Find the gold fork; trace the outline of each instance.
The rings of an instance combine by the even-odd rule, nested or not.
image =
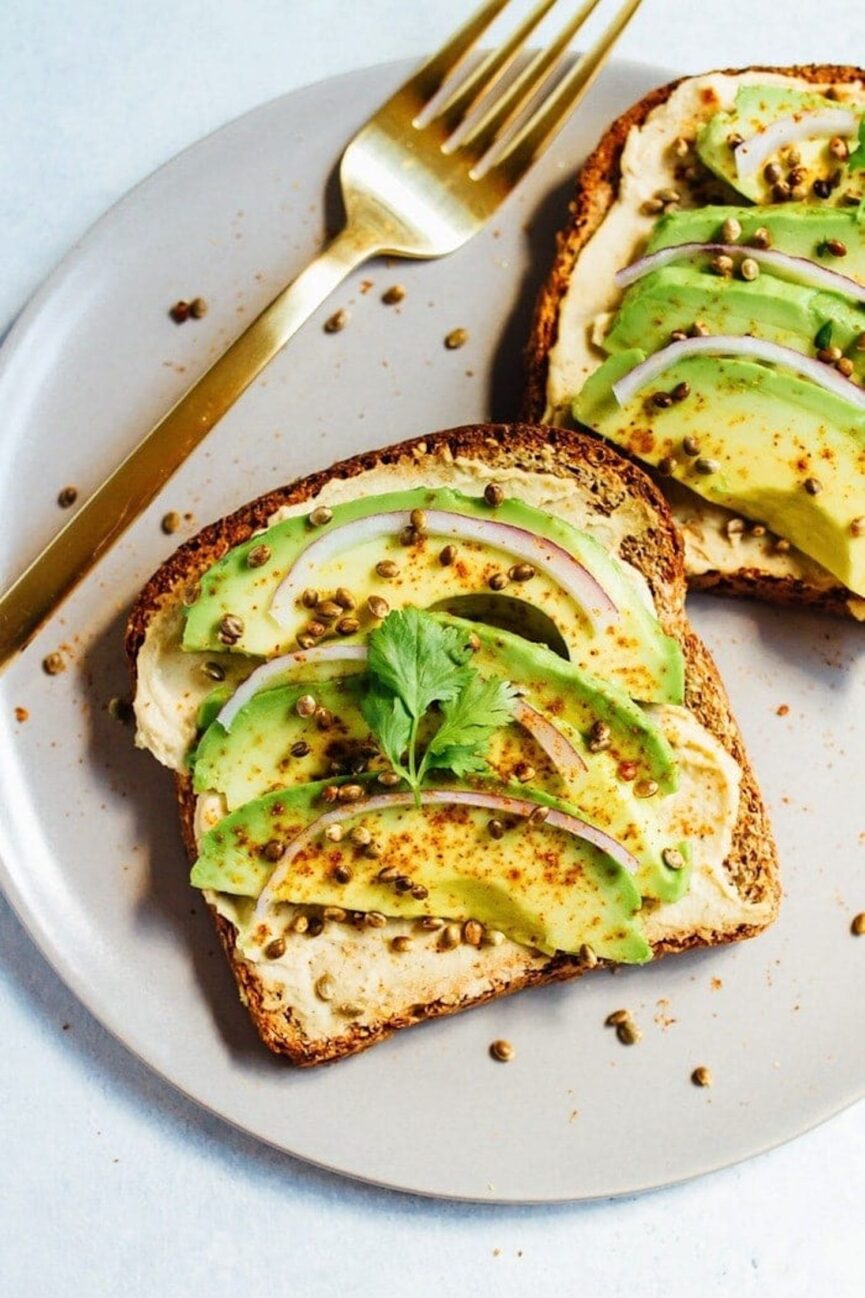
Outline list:
[[[300,275],[280,293],[129,454],[0,599],[0,669],[25,646],[45,620],[155,496],[180,465],[328,295],[358,264],[379,254],[431,259],[459,248],[483,226],[555,136],[596,77],[642,0],[626,0],[598,41],[541,99],[540,95],[566,56],[568,45],[601,0],[586,0],[552,43],[534,55],[504,89],[495,89],[555,0],[540,0],[503,44],[486,55],[466,76],[452,76],[509,0],[488,0],[372,117],[348,145],[341,162],[340,177],[347,218],[344,228]]]

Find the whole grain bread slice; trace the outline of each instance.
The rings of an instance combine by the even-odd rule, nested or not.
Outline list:
[[[539,293],[525,355],[525,385],[521,414],[524,419],[537,422],[549,418],[547,387],[550,353],[558,338],[560,311],[577,259],[615,202],[621,177],[621,158],[631,130],[640,128],[654,110],[664,105],[685,77],[651,91],[613,122],[579,172],[566,226],[559,232],[553,266]],[[830,614],[861,621],[865,615],[864,603],[817,564],[794,551],[790,561],[790,572],[779,575],[760,562],[762,546],[745,538],[724,568],[708,566],[686,549],[686,574],[690,588],[756,598],[774,603],[813,607]],[[865,82],[865,71],[848,65],[808,64],[782,68],[757,67],[723,70],[731,76],[749,72],[778,73],[817,84],[838,85]],[[716,506],[707,506],[696,494],[677,484],[669,495],[678,521],[699,528],[721,528],[734,515]]]
[[[437,485],[453,464],[477,465],[489,479],[510,470],[560,477],[577,513],[610,529],[626,514],[628,525],[617,532],[617,554],[644,574],[665,630],[681,642],[686,659],[687,707],[733,757],[743,772],[732,850],[724,865],[728,881],[753,911],[733,923],[707,921],[686,930],[672,929],[653,942],[654,955],[731,942],[755,935],[775,917],[779,895],[777,860],[765,809],[715,664],[685,618],[682,544],[661,494],[643,471],[594,438],[572,431],[519,424],[467,426],[406,442],[348,460],[261,497],[205,529],[181,547],[149,580],[131,613],[125,642],[134,685],[139,657],[151,629],[193,590],[205,569],[231,547],[246,540],[280,508],[312,501],[334,481],[357,478],[360,490],[365,473],[384,470],[411,475],[412,483]],[[299,1065],[312,1065],[355,1053],[410,1025],[472,1006],[530,986],[577,977],[589,966],[573,955],[544,956],[514,944],[438,953],[433,964],[409,953],[400,956],[387,983],[377,971],[381,1002],[359,1018],[335,1016],[324,1029],[312,1028],[292,1001],[299,983],[314,977],[313,953],[321,939],[294,942],[280,964],[263,969],[243,957],[237,946],[237,929],[211,896],[210,908],[240,993],[266,1046]],[[383,939],[370,929],[359,933],[347,929],[337,955],[355,968],[384,958],[369,943]],[[175,775],[183,841],[191,862],[196,857],[195,797],[187,774]]]

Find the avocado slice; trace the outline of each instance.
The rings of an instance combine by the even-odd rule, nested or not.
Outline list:
[[[865,353],[852,346],[865,329],[865,306],[828,292],[782,280],[766,270],[753,282],[717,276],[709,268],[679,263],[655,271],[633,284],[626,292],[603,347],[610,354],[637,349],[650,353],[668,345],[673,331],[687,332],[698,319],[712,335],[753,335],[814,355],[816,334],[827,324],[831,324],[831,342],[848,354],[858,375],[865,374]]]
[[[808,259],[860,282],[865,282],[865,223],[857,218],[856,208],[835,208],[812,203],[786,203],[763,208],[712,205],[665,214],[656,222],[646,248],[647,253],[682,244],[720,242],[723,223],[727,218],[738,220],[742,230],[739,242],[744,254],[758,229],[768,229],[773,250]],[[847,251],[843,257],[832,256],[826,249],[827,240],[839,241]]]
[[[529,581],[509,583],[508,594],[542,610],[557,627],[575,665],[620,684],[631,697],[653,702],[681,701],[681,660],[678,646],[666,634],[621,564],[587,533],[516,499],[505,499],[494,511],[482,500],[449,489],[420,489],[362,498],[333,508],[329,529],[372,515],[434,509],[511,524],[553,541],[589,570],[619,608],[619,619],[600,630],[593,629],[580,605],[552,579],[539,569]],[[225,650],[218,637],[222,619],[230,613],[240,628],[230,647],[233,652],[268,658],[294,648],[313,614],[299,606],[290,626],[279,626],[268,611],[277,585],[316,534],[305,516],[285,520],[228,552],[203,575],[199,598],[187,611],[182,647],[190,651]],[[391,607],[412,604],[422,608],[440,604],[449,598],[482,592],[490,595],[489,580],[496,571],[507,573],[515,557],[475,542],[456,543],[457,560],[446,567],[438,559],[445,541],[431,534],[406,547],[397,536],[359,544],[325,565],[318,586],[323,592],[348,587],[356,602],[357,632],[346,639],[362,637],[375,623],[366,606],[370,594],[384,598]],[[249,553],[266,545],[270,558],[263,566],[249,566]],[[382,578],[376,566],[385,559],[397,565],[396,577]]]
[[[740,193],[755,202],[771,201],[772,184],[764,177],[762,166],[745,179],[739,178],[730,137],[739,137],[746,141],[777,120],[819,110],[838,110],[839,104],[813,91],[801,90],[789,85],[745,85],[738,88],[733,111],[715,113],[697,135],[697,153],[706,167]],[[827,150],[828,138],[824,137],[795,142],[801,163],[810,177],[830,177],[838,167],[838,163]],[[777,155],[771,161],[780,161]],[[789,168],[784,167],[785,177]]]
[[[542,824],[518,823],[497,840],[488,833],[489,811],[462,806],[407,807],[364,813],[344,823],[344,838],[335,843],[322,836],[298,854],[280,900],[300,904],[329,905],[405,918],[433,915],[463,922],[471,917],[519,942],[551,954],[560,951],[575,953],[587,942],[599,957],[636,964],[652,957],[639,925],[640,893],[629,873],[604,853],[564,831]],[[255,898],[273,869],[262,852],[269,841],[287,842],[322,811],[320,783],[272,793],[235,811],[205,835],[191,877],[193,886]],[[418,899],[377,877],[390,864],[428,894]],[[354,825],[369,829],[379,853],[374,860],[348,836]],[[347,883],[337,883],[333,872],[342,864],[352,873]]]
[[[804,378],[758,362],[736,358],[690,356],[669,369],[652,387],[670,391],[683,382],[691,395],[663,410],[650,401],[651,392],[641,393],[623,410],[612,395],[612,384],[646,358],[644,352],[635,350],[612,356],[589,378],[573,404],[574,417],[652,465],[672,456],[675,477],[705,498],[759,520],[816,559],[854,592],[865,596],[865,544],[853,522],[865,515],[865,412]],[[694,437],[701,449],[696,459],[682,452],[684,437]]]

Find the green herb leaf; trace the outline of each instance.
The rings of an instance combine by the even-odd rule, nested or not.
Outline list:
[[[858,136],[858,146],[849,156],[847,162],[848,168],[852,171],[865,169],[865,116],[860,120]]]
[[[450,700],[458,694],[472,672],[465,665],[471,651],[456,628],[441,625],[433,618],[411,607],[389,613],[380,626],[371,633],[368,644],[368,671],[379,683],[389,689],[401,699],[410,717],[417,720],[424,714],[433,702]]]
[[[369,727],[376,736],[393,768],[405,779],[409,779],[409,772],[403,764],[403,755],[409,746],[411,738],[412,721],[401,699],[373,680],[361,702],[361,711]]]
[[[472,677],[456,697],[442,705],[442,723],[429,742],[422,764],[422,770],[434,767],[444,767],[465,774],[467,760],[472,755],[478,756],[487,746],[494,731],[510,722],[516,697],[514,687],[507,681],[494,677],[484,679],[474,671]],[[476,765],[470,769],[480,769]]]
[[[827,348],[831,343],[833,331],[833,321],[827,320],[819,329],[816,334],[814,340],[815,347],[819,350]]]

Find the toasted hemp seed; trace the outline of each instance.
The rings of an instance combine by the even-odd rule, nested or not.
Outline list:
[[[684,137],[678,137],[674,143],[673,149],[676,156],[680,158],[686,157],[690,151],[690,142]]]
[[[788,553],[792,547],[791,546],[791,542],[785,538],[779,538],[775,539],[774,548],[777,553]]]
[[[253,547],[247,554],[247,565],[252,568],[257,568],[263,566],[270,560],[272,553],[270,547],[264,544],[260,544]]]
[[[202,671],[206,676],[215,681],[224,681],[226,676],[225,670],[218,662],[208,661],[202,665]]]
[[[720,464],[718,460],[708,457],[700,457],[695,460],[694,468],[697,473],[707,476],[717,473],[720,468]]]
[[[218,625],[217,636],[221,643],[228,645],[235,645],[242,636],[244,629],[244,620],[235,614],[227,613],[221,619]]]
[[[457,552],[455,546],[448,544],[441,551],[439,555],[439,561],[442,566],[446,567],[452,565],[456,557]]]
[[[394,888],[397,893],[404,894],[411,892],[413,887],[411,879],[407,876],[398,874],[394,881]]]
[[[729,217],[723,223],[721,229],[721,241],[726,244],[733,244],[739,239],[742,233],[742,227],[740,222],[734,217]]]
[[[475,920],[470,919],[463,925],[462,936],[464,942],[469,945],[477,948],[481,945],[484,934],[484,929],[482,924]]]
[[[411,887],[411,895],[414,899],[419,901],[426,900],[429,895],[428,889],[423,884],[417,883]]]
[[[754,231],[749,241],[752,246],[759,249],[768,249],[772,244],[772,235],[768,228],[760,226]]]
[[[419,508],[414,508],[410,514],[410,522],[415,531],[419,533],[425,532],[427,528],[427,516],[424,510]]]
[[[330,974],[326,973],[318,978],[315,983],[315,992],[319,999],[326,1002],[332,1000],[336,991],[336,986],[335,981]]]
[[[599,719],[591,725],[587,744],[589,751],[594,753],[607,750],[611,745],[611,733],[609,725]]]
[[[385,771],[379,773],[377,777],[378,782],[386,787],[394,787],[400,783],[402,778],[396,771]]]
[[[442,950],[448,950],[456,948],[460,944],[461,936],[460,926],[455,923],[448,923],[440,934],[437,945]]]
[[[678,466],[678,461],[672,456],[665,456],[658,462],[658,471],[665,476],[673,476]]]
[[[326,921],[341,923],[345,922],[348,917],[348,913],[343,907],[332,905],[328,905],[323,908],[322,915]]]
[[[851,932],[856,936],[865,936],[865,911],[855,916],[851,924]]]
[[[309,925],[309,919],[307,915],[303,914],[298,914],[292,919],[291,926],[292,931],[298,934],[303,934],[307,932]]]
[[[865,536],[865,516],[859,516],[850,521],[849,528],[850,535],[854,537],[860,537]]]
[[[763,168],[763,175],[766,181],[770,184],[774,184],[781,180],[783,172],[781,166],[775,162],[770,162]]]
[[[310,525],[314,527],[319,527],[328,524],[332,519],[333,515],[331,509],[325,506],[318,506],[310,512],[308,520]]]
[[[177,531],[181,525],[182,519],[180,514],[177,510],[172,510],[163,515],[160,525],[162,532],[167,535],[171,535]]]
[[[650,779],[635,781],[634,788],[634,795],[639,798],[651,798],[657,794],[659,787],[657,782]]]
[[[341,616],[343,610],[340,605],[333,600],[322,600],[316,606],[316,617],[324,621],[329,623],[334,621]]]
[[[728,537],[732,537],[744,533],[746,524],[743,519],[734,517],[728,520],[725,525],[725,532]]]
[[[504,824],[499,820],[494,818],[489,821],[487,826],[490,836],[496,840],[500,840],[504,835]]]
[[[587,944],[582,944],[579,950],[578,955],[581,964],[588,968],[593,968],[597,966],[598,962],[598,958],[591,946]]]
[[[491,482],[485,487],[484,494],[484,498],[487,504],[493,507],[498,507],[503,503],[505,496],[504,490],[499,483]]]
[[[57,498],[57,502],[60,507],[64,509],[71,507],[77,499],[78,495],[78,491],[76,487],[70,485],[63,488],[59,493]]]
[[[729,277],[733,274],[734,264],[733,259],[727,254],[722,253],[713,257],[710,264],[713,271],[718,275],[724,277]]]
[[[422,931],[429,932],[438,931],[442,929],[444,922],[440,917],[425,916],[418,920],[418,928]]]
[[[451,350],[458,349],[465,345],[469,337],[468,331],[465,328],[459,327],[449,332],[445,337],[444,342],[446,349]]]
[[[641,206],[641,212],[645,215],[658,215],[663,211],[664,207],[663,201],[657,198],[652,198],[644,201]]]
[[[338,801],[343,802],[352,802],[360,800],[363,796],[364,791],[362,785],[350,783],[339,787],[337,797]],[[354,841],[359,841],[355,836],[356,831],[354,829],[351,835]],[[364,841],[369,842],[369,837]]]
[[[334,597],[334,601],[347,612],[356,608],[356,601],[352,593],[346,587],[339,587],[336,591]]]
[[[637,1043],[641,1038],[641,1032],[633,1020],[629,1019],[617,1025],[616,1035],[621,1044],[630,1046]]]
[[[327,827],[325,831],[325,837],[332,842],[341,842],[344,836],[343,826],[337,823]]]
[[[387,918],[383,913],[376,911],[370,911],[365,913],[364,923],[367,927],[376,928],[381,928],[386,926],[387,922]]]
[[[828,149],[831,155],[839,161],[846,161],[849,155],[849,149],[845,140],[839,136],[835,136],[829,142]]]
[[[273,863],[277,862],[281,859],[285,852],[285,845],[277,840],[274,839],[267,842],[262,849],[262,855],[269,861]]]
[[[694,1086],[701,1088],[711,1087],[713,1080],[711,1072],[706,1066],[699,1066],[691,1073],[691,1081]]]
[[[842,357],[836,364],[836,368],[843,376],[848,378],[852,376],[854,372],[854,363],[849,357]]]
[[[483,944],[496,947],[502,944],[505,939],[505,935],[501,930],[493,929],[487,929],[484,934]]]
[[[346,865],[341,863],[334,868],[333,873],[334,881],[340,884],[346,884],[352,881],[353,875],[352,870]]]
[[[742,278],[747,281],[754,281],[760,276],[760,268],[758,262],[752,258],[744,258],[740,267],[740,273]]]
[[[368,847],[372,841],[371,831],[366,826],[355,826],[350,832],[350,837],[353,843],[359,846]]]
[[[534,779],[536,775],[536,770],[531,764],[524,762],[518,762],[514,768],[513,774],[520,783],[527,783]]]
[[[669,408],[673,403],[673,399],[670,393],[659,391],[652,395],[651,400],[654,406],[661,409]]]
[[[410,951],[413,946],[412,938],[407,935],[398,935],[392,939],[390,945],[392,950],[397,953],[404,953]]]
[[[315,589],[307,588],[301,593],[300,602],[304,608],[311,609],[317,606],[319,599],[319,594]]]
[[[819,495],[823,488],[820,481],[814,477],[810,477],[804,480],[803,486],[806,493],[812,496]]]
[[[299,696],[295,704],[295,710],[298,715],[303,718],[307,718],[311,716],[315,713],[317,706],[315,698],[310,694]]]
[[[854,349],[859,352],[865,351],[865,332],[861,332],[856,338],[854,344]]]
[[[403,301],[406,295],[406,290],[402,285],[397,284],[388,288],[382,295],[381,301],[386,305],[394,305]]]
[[[678,403],[687,399],[690,395],[691,390],[690,386],[686,381],[682,381],[675,386],[670,394],[674,402]]]
[[[389,611],[389,605],[386,599],[379,596],[373,595],[367,599],[367,608],[370,614],[378,620],[384,619],[387,615]]]
[[[264,954],[267,959],[276,960],[285,954],[286,948],[286,941],[284,937],[279,937],[272,940],[264,949]]]
[[[299,740],[292,745],[290,750],[291,756],[298,758],[306,757],[311,752],[310,745],[304,740]]]
[[[344,616],[337,622],[336,627],[338,634],[348,636],[356,633],[360,627],[360,623],[357,617],[351,616]]]
[[[324,928],[324,921],[318,916],[313,915],[309,917],[307,932],[310,937],[316,937],[320,935]]]
[[[376,564],[375,570],[377,575],[385,579],[390,579],[396,577],[399,571],[398,566],[393,560],[382,560]]]
[[[631,1017],[629,1010],[623,1008],[612,1012],[605,1018],[605,1026],[612,1027],[616,1027],[632,1018]]]
[[[536,568],[530,563],[524,562],[513,565],[508,571],[508,575],[511,580],[522,583],[530,580],[536,576]]]
[[[675,848],[665,848],[662,852],[662,861],[669,869],[680,870],[685,867],[685,859],[681,851]]]
[[[682,443],[682,447],[685,454],[691,457],[697,457],[700,453],[700,444],[695,437],[689,435],[684,438]]]
[[[325,731],[331,728],[334,722],[334,716],[332,712],[323,706],[317,706],[314,714],[317,727],[320,731]]]
[[[843,354],[841,348],[831,345],[820,349],[817,353],[817,359],[824,363],[834,364],[842,358]]]
[[[489,1052],[492,1058],[498,1062],[511,1062],[515,1057],[515,1049],[511,1043],[504,1039],[497,1039],[492,1042],[489,1048]]]
[[[324,331],[330,334],[341,331],[346,325],[349,319],[349,313],[344,309],[339,309],[326,320],[323,327]]]
[[[506,588],[509,583],[509,578],[507,574],[500,572],[495,572],[488,578],[488,585],[490,589],[497,592]]]

